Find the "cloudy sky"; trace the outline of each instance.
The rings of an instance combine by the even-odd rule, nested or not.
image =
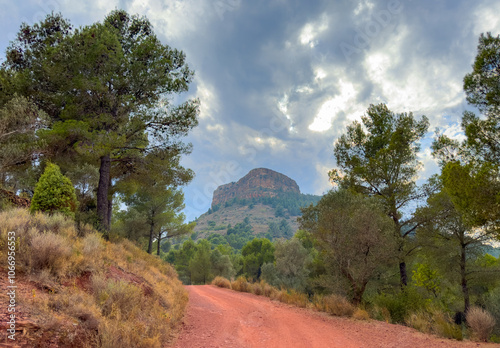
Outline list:
[[[437,126],[453,137],[460,137],[460,123],[462,112],[470,107],[466,104],[462,86],[463,76],[470,71],[480,33],[490,31],[495,35],[500,34],[500,2],[496,0],[339,0],[335,1],[263,0],[88,0],[0,0],[0,48],[3,53],[23,22],[33,24],[52,11],[60,12],[76,26],[85,25],[102,20],[109,11],[119,8],[148,17],[163,43],[185,51],[190,67],[197,73],[189,92],[180,98],[198,97],[201,102],[200,123],[187,140],[193,143],[193,153],[182,162],[196,172],[196,179],[185,188],[186,214],[190,221],[209,208],[214,189],[221,184],[237,180],[254,167],[267,167],[295,179],[304,193],[321,194],[330,188],[327,172],[335,166],[333,143],[345,130],[346,125],[359,118],[370,104],[386,103],[393,112],[413,112],[416,116],[425,115],[431,120],[430,131],[424,140],[421,159],[425,166],[419,176],[423,180],[438,170],[428,149]]]

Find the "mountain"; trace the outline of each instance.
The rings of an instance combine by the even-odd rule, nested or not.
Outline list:
[[[274,197],[284,192],[288,192],[300,194],[300,189],[296,182],[288,177],[282,174],[266,168],[258,168],[252,170],[237,182],[233,182],[225,185],[219,186],[214,193],[212,203],[212,207],[223,204],[234,199],[249,199],[267,197]]]
[[[197,224],[194,230],[198,238],[206,238],[215,233],[222,236],[237,235],[246,235],[249,239],[259,235],[271,238],[291,238],[298,228],[297,218],[301,215],[300,208],[318,202],[321,196],[302,194],[296,182],[287,176],[272,170],[264,168],[258,168],[252,170],[238,181],[219,186],[214,192],[211,207],[208,212],[202,215],[196,220]]]

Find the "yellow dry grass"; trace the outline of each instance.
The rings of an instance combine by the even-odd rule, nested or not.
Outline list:
[[[84,347],[162,347],[169,339],[173,329],[181,322],[188,299],[187,294],[172,267],[158,258],[146,253],[127,240],[114,243],[104,241],[98,232],[87,229],[85,236],[79,237],[73,221],[61,215],[50,216],[39,213],[32,215],[25,209],[15,209],[0,213],[0,259],[7,260],[7,233],[13,230],[16,234],[16,271],[20,277],[30,278],[39,288],[32,289],[32,293],[18,295],[18,303],[29,310],[29,317],[40,329],[33,332],[27,332],[24,338],[41,345],[55,344],[59,346]],[[3,260],[0,269],[6,273],[6,264]]]

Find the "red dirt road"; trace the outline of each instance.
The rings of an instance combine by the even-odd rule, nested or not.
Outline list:
[[[240,348],[258,347],[263,348],[285,347],[290,348],[335,348],[382,347],[407,348],[422,347],[428,348],[437,347],[500,347],[492,344],[481,344],[474,342],[461,342],[443,339],[423,334],[406,327],[375,321],[364,322],[350,319],[333,317],[311,310],[298,308],[273,301],[265,297],[206,285],[204,286],[187,286],[190,298],[183,327],[174,348],[213,348],[217,347]]]

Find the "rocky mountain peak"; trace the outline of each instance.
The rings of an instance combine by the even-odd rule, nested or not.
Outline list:
[[[252,170],[246,175],[238,181],[223,185],[218,187],[213,194],[212,207],[219,205],[236,198],[239,199],[249,199],[263,197],[273,197],[282,192],[291,192],[300,194],[300,189],[296,182],[287,176],[272,170],[265,168],[257,168]]]

